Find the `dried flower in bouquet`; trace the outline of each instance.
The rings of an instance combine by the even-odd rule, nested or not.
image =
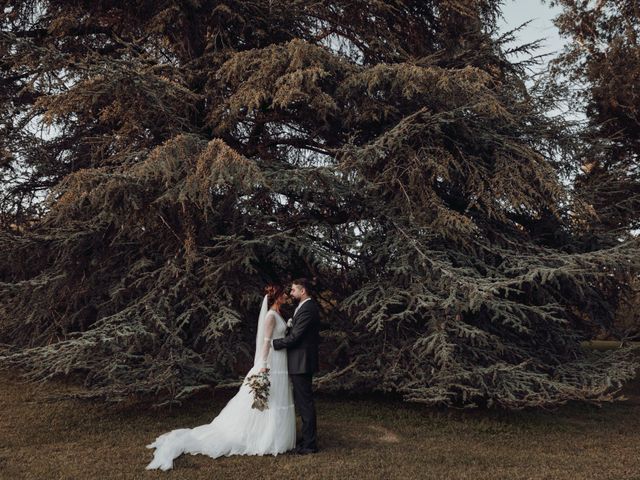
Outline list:
[[[270,380],[267,372],[262,372],[257,374],[251,375],[246,378],[245,382],[253,392],[254,400],[252,404],[252,408],[255,408],[261,411],[268,409],[268,400],[270,385]]]

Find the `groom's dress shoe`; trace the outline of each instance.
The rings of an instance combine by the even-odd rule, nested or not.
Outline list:
[[[317,453],[318,451],[318,449],[300,448],[298,449],[296,449],[296,453],[300,455],[303,455]]]
[[[299,443],[296,447],[289,451],[293,454],[302,454],[317,453],[319,449],[311,449],[302,447]]]

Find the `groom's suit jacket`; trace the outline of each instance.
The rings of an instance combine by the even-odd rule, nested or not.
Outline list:
[[[291,329],[286,333],[285,337],[272,340],[275,351],[286,347],[287,351],[288,374],[313,373],[319,370],[318,352],[320,319],[319,312],[319,306],[313,298],[310,299],[301,304],[293,316]]]

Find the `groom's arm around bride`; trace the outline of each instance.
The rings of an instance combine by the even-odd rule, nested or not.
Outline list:
[[[287,329],[285,337],[273,340],[273,347],[277,350],[284,348],[291,349],[305,343],[314,343],[317,339],[319,327],[319,308],[314,299],[311,298],[303,304],[295,315],[291,327]]]

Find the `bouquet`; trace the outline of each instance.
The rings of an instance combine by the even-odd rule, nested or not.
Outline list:
[[[263,372],[256,374],[246,377],[245,382],[253,392],[254,400],[251,407],[262,411],[268,408],[267,402],[270,388],[270,382],[268,372]]]

